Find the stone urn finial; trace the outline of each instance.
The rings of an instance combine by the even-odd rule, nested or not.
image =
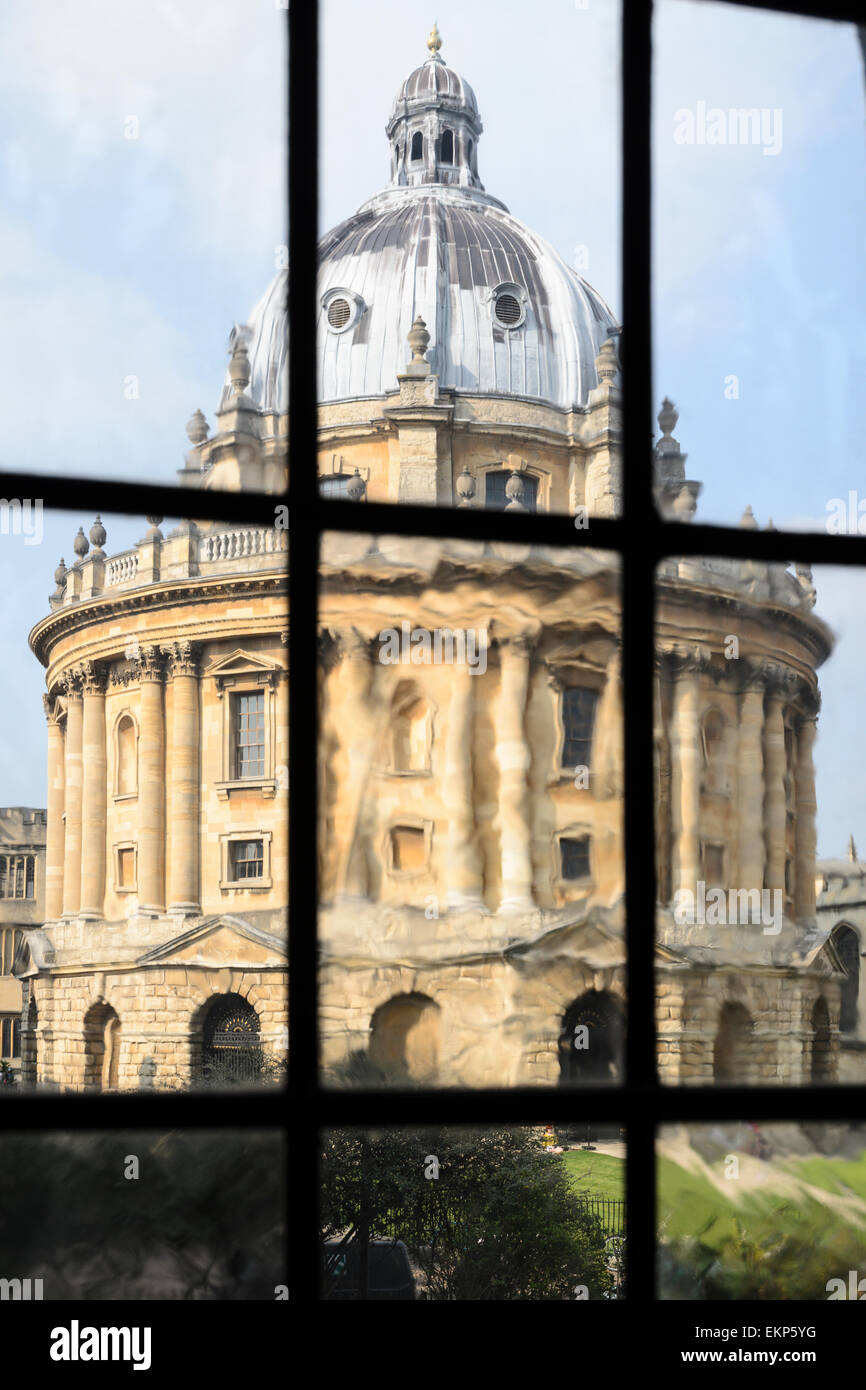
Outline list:
[[[678,413],[669,398],[665,397],[662,402],[662,406],[658,414],[657,419],[663,435],[670,436],[678,421],[679,417]]]
[[[76,563],[83,561],[90,548],[88,540],[84,533],[83,528],[80,526],[73,542],[73,549],[78,559]]]
[[[162,532],[159,529],[161,523],[164,519],[162,516],[150,515],[145,517],[151,528],[145,536],[145,541],[160,541],[164,539]]]
[[[758,530],[758,524],[753,512],[751,505],[747,505],[740,520],[739,525],[742,529]]]
[[[611,382],[616,375],[619,367],[616,345],[613,338],[609,337],[602,345],[595,359],[597,373],[601,382]]]
[[[459,498],[458,507],[470,507],[476,491],[475,479],[465,464],[463,469],[456,481],[456,490]]]
[[[203,442],[207,439],[209,430],[206,418],[201,409],[197,409],[190,418],[186,425],[186,432],[190,441],[193,445],[197,445]]]
[[[509,500],[508,504],[505,508],[505,512],[528,512],[529,508],[525,504],[526,489],[525,480],[525,475],[517,471],[513,471],[506,484],[505,492]]]
[[[95,555],[103,556],[104,552],[103,548],[107,539],[107,531],[101,521],[101,517],[97,514],[94,524],[90,529],[89,536],[91,544],[94,548],[93,553]]]
[[[236,394],[241,396],[249,383],[251,376],[250,363],[246,345],[240,335],[236,335],[229,367],[229,375]]]
[[[54,580],[59,592],[63,588],[67,572],[64,559],[61,557],[58,567],[54,570]]]
[[[366,491],[366,482],[360,475],[358,468],[355,468],[353,475],[346,487],[346,496],[353,501],[360,501],[364,498]]]
[[[426,362],[426,353],[431,338],[423,319],[419,314],[416,318],[408,335],[407,340],[412,351],[412,364]]]

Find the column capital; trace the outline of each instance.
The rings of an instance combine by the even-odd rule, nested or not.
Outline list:
[[[709,672],[711,668],[712,656],[710,649],[698,643],[692,644],[678,644],[657,654],[657,659],[660,665],[666,667],[671,676],[676,679],[684,675],[697,675]]]
[[[133,659],[138,677],[140,682],[146,682],[161,683],[163,679],[163,662],[159,650],[156,645],[149,644],[140,647]]]
[[[45,693],[42,696],[43,708],[46,721],[49,727],[57,725],[57,714],[55,696]]]
[[[80,666],[74,666],[69,668],[58,677],[58,685],[68,701],[79,701],[82,697],[82,674]]]
[[[763,663],[764,683],[767,691],[771,698],[784,701],[793,698],[801,678],[792,668],[781,662],[768,661]]]
[[[86,696],[97,694],[104,695],[106,688],[106,673],[101,663],[88,660],[81,663],[79,668],[82,693]]]
[[[178,640],[161,646],[160,651],[167,659],[166,666],[168,679],[172,680],[179,676],[196,677],[199,673],[199,663],[200,645],[186,640]]]

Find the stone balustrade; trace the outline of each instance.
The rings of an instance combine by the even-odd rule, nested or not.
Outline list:
[[[108,590],[119,591],[165,581],[207,577],[227,571],[236,572],[247,567],[261,569],[261,557],[274,556],[275,568],[287,564],[288,531],[275,527],[240,526],[202,532],[194,523],[184,522],[166,538],[160,533],[147,535],[138,545],[109,558],[99,549],[80,559],[64,573],[58,572],[57,589],[49,600],[52,610],[74,603],[97,597]]]

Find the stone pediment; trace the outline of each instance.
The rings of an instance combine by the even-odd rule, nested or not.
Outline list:
[[[140,956],[136,963],[141,966],[163,964],[193,965],[214,969],[236,968],[240,969],[285,968],[287,961],[286,941],[233,915],[222,914],[204,920],[189,930]]]
[[[239,678],[246,680],[258,678],[261,683],[271,682],[286,669],[272,659],[248,652],[243,649],[237,649],[232,653],[215,660],[202,672],[203,677],[216,679],[218,687],[231,684]]]

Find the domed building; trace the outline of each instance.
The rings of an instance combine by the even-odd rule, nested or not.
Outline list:
[[[101,520],[74,539],[75,563],[58,567],[49,612],[30,632],[30,647],[45,669],[48,754],[44,924],[26,932],[30,966],[23,971],[22,1075],[25,1081],[71,1090],[185,1087],[207,1079],[251,1083],[278,1072],[287,1052],[288,753],[287,532],[279,527],[184,521],[166,535],[156,515],[136,546],[111,555]],[[187,427],[193,447],[181,478],[201,486],[279,488],[286,467],[285,337],[280,328],[285,277],[279,275],[249,320],[232,332],[232,362],[212,435],[200,410]]]
[[[362,535],[325,535],[320,580],[321,661],[320,910],[322,1057],[334,1080],[357,1077],[477,1086],[611,1082],[621,1077],[625,1006],[622,701],[619,573],[611,556],[592,549]],[[320,485],[325,495],[446,506],[616,516],[621,499],[618,327],[606,304],[548,245],[482,188],[478,159],[481,120],[474,92],[442,59],[435,28],[428,59],[402,83],[385,129],[391,152],[391,183],[320,242],[318,336]],[[816,672],[833,646],[807,569],[728,560],[672,559],[659,568],[655,720],[659,1066],[666,1082],[798,1084],[837,1076],[842,960],[815,914],[815,806],[813,750],[819,701]],[[701,485],[687,479],[672,404],[664,401],[654,459],[656,504],[669,519],[691,522]]]

